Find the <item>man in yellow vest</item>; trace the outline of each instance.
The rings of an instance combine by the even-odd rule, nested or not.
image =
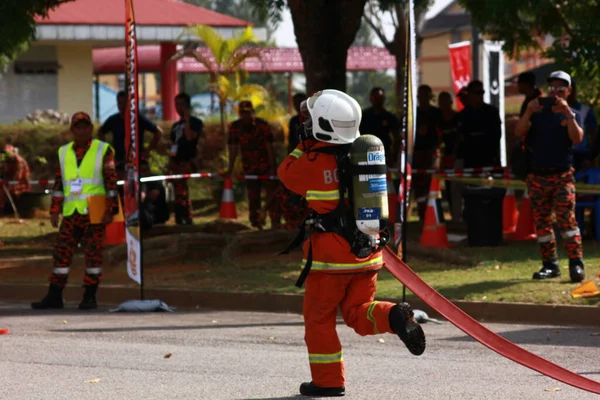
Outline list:
[[[35,309],[64,308],[62,293],[68,279],[69,269],[73,255],[80,243],[85,255],[86,269],[83,286],[85,290],[83,300],[79,305],[79,309],[87,310],[97,308],[96,293],[102,274],[102,246],[104,239],[105,225],[112,223],[113,215],[118,213],[117,177],[115,168],[114,151],[108,143],[92,138],[93,126],[89,115],[81,111],[73,115],[71,122],[71,131],[74,137],[74,141],[60,147],[58,151],[59,168],[57,168],[52,196],[51,221],[53,227],[58,227],[59,215],[63,216],[53,254],[53,269],[50,279],[50,287],[47,295],[42,300],[31,305]],[[105,196],[107,206],[100,210],[101,216],[97,222],[92,223],[98,208],[89,200],[93,196]]]

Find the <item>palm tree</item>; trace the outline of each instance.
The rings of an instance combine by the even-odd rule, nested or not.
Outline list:
[[[244,61],[253,58],[260,58],[260,54],[263,48],[256,46],[260,43],[250,27],[228,39],[223,38],[216,30],[209,26],[203,25],[188,26],[181,36],[194,36],[204,43],[210,52],[209,56],[195,48],[186,47],[171,57],[169,61],[174,61],[186,57],[192,57],[205,66],[210,76],[210,90],[218,97],[220,115],[221,129],[225,142],[225,146],[227,150],[226,115],[226,107],[229,102],[237,102],[241,100],[251,100],[256,108],[262,107],[272,111],[271,96],[265,88],[259,85],[243,84],[246,74],[243,68]]]

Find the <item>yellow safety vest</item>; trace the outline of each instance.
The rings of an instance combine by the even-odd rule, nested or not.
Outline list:
[[[103,173],[103,158],[110,146],[108,143],[94,139],[78,167],[77,162],[76,153],[74,147],[74,142],[69,143],[60,147],[58,152],[63,184],[63,192],[64,200],[62,210],[63,216],[70,216],[76,211],[82,215],[88,215],[88,206],[87,197],[94,195],[106,195]],[[80,186],[78,193],[72,193],[72,189],[76,190]]]

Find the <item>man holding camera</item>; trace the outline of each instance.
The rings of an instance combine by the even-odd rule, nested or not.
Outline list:
[[[575,216],[575,190],[573,170],[573,146],[582,142],[583,138],[582,122],[580,113],[568,105],[567,99],[571,91],[571,76],[563,71],[555,71],[548,76],[548,89],[549,97],[539,97],[529,102],[525,112],[516,125],[515,133],[517,137],[532,135],[532,171],[527,177],[527,185],[532,204],[533,214],[543,265],[540,271],[534,273],[533,278],[537,280],[560,277],[561,273],[559,268],[555,235],[553,229],[552,212],[555,212],[569,258],[569,269],[571,282],[581,282],[585,278],[581,235]]]

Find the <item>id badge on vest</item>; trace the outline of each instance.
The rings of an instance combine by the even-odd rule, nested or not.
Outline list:
[[[82,191],[83,187],[83,183],[81,179],[75,179],[71,181],[70,192],[73,194],[80,194]]]
[[[178,145],[177,144],[173,144],[171,147],[171,156],[176,156],[177,154],[178,149]]]

